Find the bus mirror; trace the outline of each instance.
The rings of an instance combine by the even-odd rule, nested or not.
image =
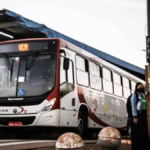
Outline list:
[[[63,68],[64,70],[68,70],[69,68],[69,59],[68,58],[64,58]]]

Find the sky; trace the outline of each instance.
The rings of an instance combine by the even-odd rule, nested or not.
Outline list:
[[[144,69],[146,62],[146,53],[142,50],[146,48],[146,39],[145,41],[146,33],[147,16],[146,9],[146,0],[25,0],[0,0],[0,7],[13,11],[27,18],[40,23],[44,24],[48,27],[66,35],[77,40],[109,54],[128,62],[140,67]]]

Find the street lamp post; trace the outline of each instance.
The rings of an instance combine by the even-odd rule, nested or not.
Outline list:
[[[146,88],[146,92],[148,92],[149,94],[150,90],[150,0],[147,0],[147,27],[148,25],[147,29],[146,44],[146,58],[148,65],[145,66],[145,74]],[[149,138],[150,136],[150,94],[147,101],[147,108],[148,120],[148,124]]]

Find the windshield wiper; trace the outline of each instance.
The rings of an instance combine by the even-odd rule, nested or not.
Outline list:
[[[32,58],[27,62],[25,70],[26,70],[26,71],[31,69],[37,58],[39,54],[37,51]]]
[[[26,63],[25,74],[25,82],[26,80],[26,72],[31,69],[37,58],[39,54],[37,51],[32,58]]]
[[[8,69],[9,71],[10,69],[10,82],[12,78],[13,67],[13,63],[12,61],[12,66],[9,60],[4,53],[2,56]]]

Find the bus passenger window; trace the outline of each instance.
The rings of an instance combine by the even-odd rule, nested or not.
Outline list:
[[[128,79],[124,77],[123,78],[123,88],[124,98],[128,98],[130,95],[131,94],[130,89],[129,79]]]
[[[121,98],[122,94],[122,89],[121,80],[121,76],[118,74],[113,72],[113,79],[114,89],[114,93],[116,96],[120,96]]]
[[[111,71],[105,68],[101,69],[103,70],[103,87],[104,91],[108,93],[113,94],[113,89],[112,82]]]
[[[98,90],[101,90],[102,88],[102,83],[100,75],[101,73],[100,74],[101,69],[100,71],[100,66],[99,66],[92,62],[89,62],[90,77],[90,84],[91,88]]]
[[[76,68],[83,71],[86,71],[86,68],[85,59],[81,58],[83,57],[77,56],[76,57]]]
[[[134,92],[136,83],[133,81],[131,81],[131,88],[133,94]]]
[[[76,56],[76,70],[77,74],[76,72],[77,76],[77,82],[79,85],[88,86],[89,86],[89,79],[88,68],[87,70],[88,66],[87,68],[88,63],[87,60],[86,60],[83,58],[79,56]]]

